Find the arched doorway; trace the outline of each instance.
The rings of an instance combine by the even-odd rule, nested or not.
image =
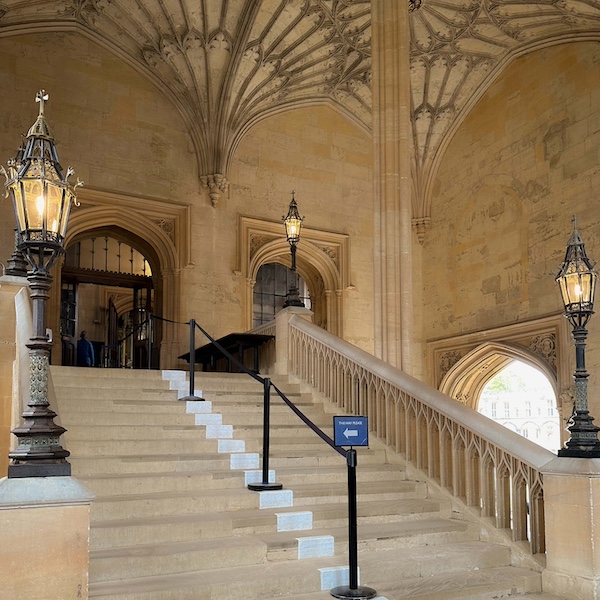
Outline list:
[[[160,363],[159,357],[161,336],[160,323],[151,328],[147,321],[150,314],[162,314],[162,303],[160,265],[156,252],[149,242],[118,226],[105,226],[87,230],[73,237],[67,245],[61,273],[60,331],[62,344],[62,364],[74,365],[74,346],[79,331],[85,330],[95,349],[95,366],[109,367],[126,366],[137,368],[157,368]]]
[[[554,368],[538,355],[519,346],[507,343],[491,342],[479,346],[467,354],[450,368],[444,377],[438,389],[464,404],[503,424],[512,423],[509,428],[520,433],[534,441],[536,436],[532,434],[538,426],[530,424],[534,409],[531,402],[525,400],[522,407],[517,407],[518,400],[514,402],[508,399],[490,403],[489,409],[479,410],[482,395],[490,383],[498,380],[502,373],[513,366],[519,364],[534,370],[547,382],[549,390],[547,394],[551,398],[552,418],[556,417],[557,428],[560,436],[564,435],[560,424],[564,422],[560,415],[561,408],[557,401],[557,376]],[[515,417],[522,420],[521,426],[515,422]],[[548,399],[544,399],[545,407],[548,412]],[[536,403],[535,412],[539,409]]]
[[[69,224],[65,245],[67,249],[79,240],[90,237],[108,235],[138,250],[147,259],[152,276],[154,313],[158,317],[173,321],[178,320],[180,249],[188,257],[184,223],[185,210],[176,210],[157,202],[135,198],[119,197],[88,190],[91,199],[86,199],[86,192],[80,195],[81,207],[73,211]],[[180,333],[179,328],[163,325],[162,330],[155,331],[160,368],[172,368],[178,363],[177,357],[180,352],[178,337]],[[49,326],[57,333],[60,329],[61,265],[55,269],[53,287],[48,305]],[[60,351],[52,356],[52,362],[60,363]],[[107,307],[110,294],[102,300]],[[173,226],[168,229],[164,224]],[[143,207],[146,211],[137,210]]]
[[[521,361],[514,360],[497,374],[483,387],[477,406],[478,412],[553,452],[557,452],[561,446],[560,441],[560,424],[554,391],[546,376],[539,370]]]

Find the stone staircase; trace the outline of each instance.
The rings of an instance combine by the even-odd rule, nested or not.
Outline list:
[[[259,454],[262,446],[262,386],[244,375],[198,374],[196,382],[204,401],[187,403],[177,400],[189,392],[182,372],[82,369],[52,366],[51,372],[61,423],[68,429],[63,443],[70,451],[73,474],[97,495],[91,509],[90,598],[105,600],[216,600],[285,598],[292,600],[331,598],[328,589],[348,582],[347,472],[344,459],[320,440],[273,394],[270,477],[285,486],[281,491],[252,492],[246,485],[261,481]],[[480,541],[480,527],[453,512],[449,500],[431,497],[426,482],[408,480],[400,464],[387,464],[383,448],[358,448],[359,563],[361,583],[377,589],[381,599],[490,599],[526,596],[541,599],[552,598],[540,592],[540,573],[511,566],[511,548]],[[276,380],[291,400],[322,429],[331,435],[333,409],[300,392],[299,386]]]

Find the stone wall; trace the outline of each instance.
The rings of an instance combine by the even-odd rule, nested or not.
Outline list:
[[[241,214],[277,221],[286,214],[293,189],[305,227],[348,234],[350,238],[350,284],[353,289],[344,292],[344,338],[368,351],[373,351],[373,214],[372,185],[372,153],[370,137],[326,105],[295,110],[272,117],[258,124],[245,136],[237,150],[231,176],[233,182],[230,199],[226,203],[226,210],[232,217]],[[302,260],[302,239],[298,247],[298,257]]]
[[[422,267],[424,286],[424,339],[429,340],[450,337],[473,331],[481,331],[557,313],[563,309],[554,276],[561,264],[572,228],[571,215],[578,214],[578,226],[591,259],[600,259],[600,209],[598,203],[600,184],[600,90],[596,84],[600,79],[600,43],[587,42],[566,44],[536,51],[514,61],[491,87],[465,120],[447,149],[438,174],[431,211],[432,225],[423,247]],[[590,399],[597,397],[600,386],[600,317],[591,319],[587,359],[590,372]],[[593,401],[592,415],[599,416],[600,402]]]
[[[254,126],[243,139],[231,167],[229,192],[222,195],[215,209],[200,183],[195,152],[183,119],[164,93],[126,63],[77,33],[42,33],[0,39],[0,82],[3,92],[3,108],[0,112],[0,161],[2,165],[17,152],[21,133],[26,133],[38,114],[34,98],[37,90],[44,87],[51,97],[45,110],[63,166],[73,166],[85,185],[80,194],[83,199],[88,189],[190,205],[190,253],[179,253],[177,289],[167,291],[177,307],[174,317],[184,321],[193,317],[215,336],[239,330],[244,322],[241,298],[246,283],[236,272],[238,261],[238,228],[240,215],[278,221],[287,211],[291,190],[296,190],[298,203],[308,226],[351,235],[351,282],[356,289],[344,292],[345,337],[371,351],[373,335],[372,302],[373,290],[371,137],[328,106],[314,106],[282,113]],[[0,260],[5,262],[12,252],[14,216],[8,199],[0,200]],[[181,326],[181,351],[187,348],[188,332]],[[58,312],[57,299],[52,299],[48,310]],[[88,210],[87,204],[72,212]]]

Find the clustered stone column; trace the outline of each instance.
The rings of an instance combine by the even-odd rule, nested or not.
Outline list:
[[[373,130],[375,165],[374,181],[375,211],[375,257],[377,266],[375,273],[375,352],[378,357],[412,374],[413,314],[411,200],[411,171],[410,70],[408,12],[408,3],[391,0],[372,0],[373,104]]]

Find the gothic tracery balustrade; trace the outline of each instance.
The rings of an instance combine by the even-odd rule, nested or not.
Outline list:
[[[342,410],[368,417],[371,431],[413,465],[499,529],[509,530],[514,542],[526,542],[532,555],[545,552],[543,484],[540,468],[555,457],[552,453],[466,407],[447,396],[321,329],[301,318],[295,316],[290,319],[288,356],[291,372],[330,399]]]

